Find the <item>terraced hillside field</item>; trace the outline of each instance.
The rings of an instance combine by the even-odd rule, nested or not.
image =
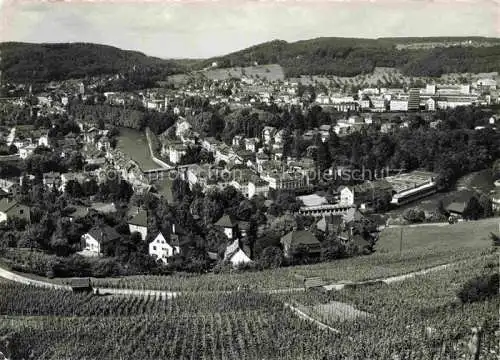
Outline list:
[[[148,297],[106,297],[72,293],[60,290],[40,289],[0,280],[0,350],[11,359],[132,359],[317,359],[387,359],[391,358],[418,359],[457,359],[465,356],[471,326],[483,325],[481,359],[492,360],[498,358],[498,336],[497,309],[500,304],[498,296],[472,304],[458,304],[454,298],[455,290],[472,276],[496,273],[499,269],[491,257],[469,262],[464,266],[401,283],[382,287],[356,288],[332,294],[311,293],[281,294],[265,294],[248,291],[244,292],[183,295],[169,300],[159,300]],[[302,319],[284,305],[291,303],[297,304],[315,318],[336,328],[335,332],[320,328],[316,322]],[[335,317],[333,301],[368,315],[349,318]],[[434,331],[430,337],[426,335],[426,327]],[[330,310],[329,316],[322,316],[326,309]]]

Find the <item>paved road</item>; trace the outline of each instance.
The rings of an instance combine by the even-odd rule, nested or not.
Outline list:
[[[440,222],[438,223],[422,223],[418,224],[400,225],[389,225],[385,228],[406,228],[425,227],[430,227],[434,226],[437,227],[441,227],[445,226],[452,225],[447,222]]]

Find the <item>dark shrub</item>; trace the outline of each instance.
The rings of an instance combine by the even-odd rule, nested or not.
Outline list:
[[[457,294],[462,303],[470,303],[484,300],[488,298],[499,294],[499,274],[495,274],[491,275],[486,275],[473,279],[469,281],[461,288]]]

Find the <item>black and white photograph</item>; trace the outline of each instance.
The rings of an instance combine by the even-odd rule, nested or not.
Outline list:
[[[0,360],[500,360],[500,83],[500,1],[491,0],[0,0]]]

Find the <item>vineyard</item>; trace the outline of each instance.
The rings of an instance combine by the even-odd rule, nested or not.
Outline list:
[[[313,291],[284,294],[267,294],[245,291],[226,293],[191,293],[167,300],[158,300],[151,297],[112,297],[73,293],[61,290],[43,289],[0,280],[0,348],[11,360],[24,359],[113,359],[375,359],[393,359],[396,354],[401,359],[457,359],[466,353],[471,327],[482,326],[484,330],[481,360],[498,359],[498,311],[500,300],[498,296],[470,304],[462,304],[456,300],[456,290],[473,276],[498,273],[498,262],[494,256],[484,256],[444,270],[389,285],[374,285],[370,287],[348,287],[340,292],[324,293]],[[321,329],[314,323],[302,319],[284,305],[291,304],[316,319],[338,330],[340,334]],[[352,317],[336,316],[341,309],[345,315],[350,311],[365,315]],[[429,328],[434,330],[431,336],[426,332]]]
[[[115,278],[93,279],[96,286],[108,288],[137,289],[144,289],[174,291],[233,291],[243,287],[254,289],[280,289],[301,287],[301,283],[297,281],[296,274],[308,277],[318,276],[330,283],[345,281],[359,281],[399,275],[419,270],[483,255],[489,252],[490,242],[485,240],[484,246],[472,247],[464,247],[450,244],[450,246],[437,247],[433,246],[426,246],[418,247],[408,246],[400,255],[399,250],[382,250],[369,256],[338,260],[331,262],[261,271],[257,272],[236,272],[228,274],[211,274],[192,276],[180,274],[169,276],[133,276],[122,278]]]

